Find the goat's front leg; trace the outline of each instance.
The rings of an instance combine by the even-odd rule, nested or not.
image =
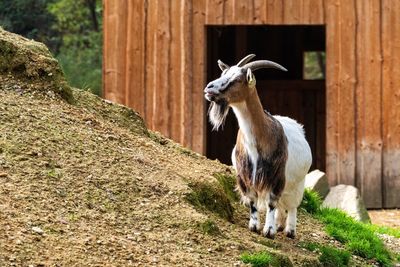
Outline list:
[[[267,207],[266,222],[263,230],[263,234],[264,236],[272,239],[275,237],[276,231],[275,218],[275,214],[278,198],[271,192],[268,199],[267,203]]]
[[[260,232],[261,226],[259,217],[259,213],[255,204],[254,201],[250,201],[250,215],[249,226],[249,230],[253,232]]]
[[[291,238],[295,238],[296,232],[296,228],[297,212],[297,208],[291,208],[288,210],[288,214],[286,224],[285,233],[287,237]]]

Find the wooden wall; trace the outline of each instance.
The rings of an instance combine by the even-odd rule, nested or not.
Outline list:
[[[205,79],[206,48],[205,29],[206,25],[259,24],[280,24],[284,25],[307,24],[326,24],[327,81],[326,88],[327,121],[326,134],[326,169],[331,184],[343,183],[355,185],[360,188],[368,207],[400,207],[400,140],[400,1],[396,0],[142,0],[104,0],[104,97],[134,108],[144,117],[149,128],[159,131],[177,141],[199,152],[205,152],[205,108],[203,98]]]

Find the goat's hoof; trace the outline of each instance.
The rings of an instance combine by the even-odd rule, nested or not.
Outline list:
[[[253,225],[249,226],[249,229],[251,232],[260,233],[260,230],[258,226],[256,225]]]
[[[289,238],[294,239],[296,235],[295,230],[287,230],[286,232],[286,236]]]
[[[275,235],[275,231],[272,226],[269,226],[267,230],[264,229],[264,231],[263,235],[266,237],[270,239],[274,239]]]
[[[277,232],[282,232],[284,230],[284,226],[280,225],[278,225],[277,230]]]

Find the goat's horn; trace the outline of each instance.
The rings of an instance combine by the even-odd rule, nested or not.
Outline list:
[[[246,56],[236,64],[236,66],[241,67],[245,64],[249,62],[249,61],[257,55],[254,54],[250,54]]]
[[[283,71],[287,71],[288,70],[279,64],[272,61],[266,60],[257,60],[259,61],[254,61],[246,64],[242,67],[245,69],[249,68],[253,71],[263,68],[272,68],[279,69]]]
[[[226,69],[228,69],[231,67],[220,60],[218,59],[217,63],[218,63],[219,68],[223,71]]]

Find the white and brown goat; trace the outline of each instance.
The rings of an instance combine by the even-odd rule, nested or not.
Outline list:
[[[277,231],[284,231],[288,237],[294,238],[296,233],[297,209],[301,202],[304,190],[304,179],[311,165],[312,157],[310,148],[305,138],[303,127],[294,120],[287,117],[271,115],[263,109],[255,87],[256,83],[253,71],[262,68],[274,68],[286,71],[284,67],[271,61],[259,60],[248,63],[255,55],[251,54],[242,59],[237,65],[231,67],[219,60],[218,64],[222,72],[221,76],[208,84],[204,91],[206,100],[211,101],[209,112],[209,119],[216,131],[223,123],[231,106],[237,118],[240,127],[238,132],[236,144],[232,152],[232,162],[237,172],[237,178],[238,188],[242,196],[242,200],[250,206],[250,213],[249,230],[258,232],[262,229],[259,216],[259,210],[266,208],[267,212],[263,235],[273,239]]]

